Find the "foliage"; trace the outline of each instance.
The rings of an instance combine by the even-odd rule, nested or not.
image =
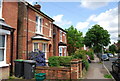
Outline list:
[[[58,57],[57,56],[53,56],[48,59],[49,61],[49,66],[54,67],[59,67],[60,65],[59,60],[58,62]]]
[[[72,26],[70,27],[67,29],[66,28],[67,33],[67,37],[68,43],[67,41],[68,45],[68,54],[70,55],[74,54],[76,50],[82,47],[83,47],[83,41],[82,32],[78,31],[77,29]]]
[[[33,51],[29,53],[29,59],[31,60],[35,60],[36,62],[36,66],[46,66],[45,58],[45,54],[39,50],[36,50],[34,53]]]
[[[89,51],[85,53],[88,55],[89,55],[91,60],[94,60],[94,55],[93,51]]]
[[[109,46],[109,51],[113,52],[114,54],[117,50],[117,47],[113,44]]]
[[[94,51],[98,53],[99,52],[100,52],[102,47],[105,46],[107,46],[110,42],[110,35],[107,30],[104,30],[102,26],[101,28],[100,25],[96,25],[98,24],[94,25],[91,29],[90,28],[86,34],[86,36],[84,38],[84,42],[86,46],[92,47],[93,46]]]
[[[73,56],[73,58],[78,59],[86,59],[87,58],[86,55],[86,51],[84,50],[79,50],[75,51],[75,54]]]
[[[85,68],[88,72],[89,64],[88,60],[82,60],[84,65],[85,65]]]
[[[70,64],[70,62],[73,58],[70,56],[53,56],[48,59],[49,61],[49,66],[54,67],[65,66],[69,66]]]
[[[108,78],[112,79],[112,75],[108,74],[103,75],[105,76],[103,77]]]
[[[89,63],[86,56],[87,52],[89,54],[87,51],[83,50],[77,50],[73,56],[74,59],[82,59],[83,63],[83,65],[84,65],[86,70],[88,70],[89,66]]]

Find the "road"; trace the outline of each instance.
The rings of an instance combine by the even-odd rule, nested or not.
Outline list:
[[[117,75],[113,73],[112,70],[112,62],[116,60],[118,58],[116,57],[112,58],[111,57],[109,61],[105,61],[103,62],[106,67],[113,76],[114,77],[116,81],[120,81],[120,79],[116,76]]]

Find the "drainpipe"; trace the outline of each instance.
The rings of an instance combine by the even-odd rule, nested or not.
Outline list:
[[[28,18],[29,13],[28,4],[26,4],[27,10],[26,9],[27,15],[27,22],[26,35],[27,35],[26,38],[26,54],[28,60],[28,20],[29,16]]]
[[[10,76],[14,75],[13,74],[13,54],[14,50],[13,52],[14,46],[13,48],[14,44],[13,41],[14,43],[14,28],[11,32],[11,46],[9,47],[11,47],[10,51],[11,49],[11,54],[10,59],[11,57],[10,61],[11,65],[10,66]]]

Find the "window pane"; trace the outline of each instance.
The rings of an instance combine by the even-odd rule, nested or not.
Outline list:
[[[38,43],[34,43],[34,51],[38,49]]]
[[[4,61],[4,50],[2,49],[0,49],[0,61]]]
[[[40,34],[42,31],[42,25],[41,27],[42,23],[42,19],[40,17],[40,27],[39,25],[40,29]]]
[[[36,33],[38,30],[38,16],[36,16]]]
[[[5,35],[0,35],[0,47],[4,47],[5,45]]]

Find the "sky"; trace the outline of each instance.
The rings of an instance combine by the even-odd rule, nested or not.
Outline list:
[[[83,34],[84,37],[89,28],[91,28],[93,25],[98,24],[105,29],[108,30],[108,31],[111,36],[110,35],[111,41],[111,43],[117,42],[118,38],[118,2],[114,0],[115,1],[105,0],[100,0],[102,1],[95,0],[97,1],[93,0],[88,2],[87,0],[83,0],[77,1],[75,0],[74,2],[69,0],[67,1],[66,2],[61,0],[57,2],[57,0],[55,3],[55,0],[53,1],[44,1],[43,3],[43,0],[39,1],[35,0],[26,0],[30,3],[34,5],[36,1],[37,2],[41,5],[41,11],[48,15],[50,17],[54,19],[55,21],[54,23],[58,25],[59,26],[64,29],[68,28],[72,25],[80,31],[84,33]]]

